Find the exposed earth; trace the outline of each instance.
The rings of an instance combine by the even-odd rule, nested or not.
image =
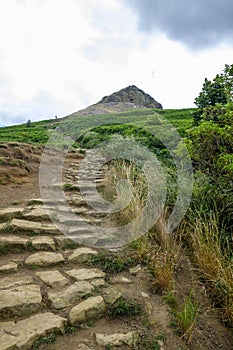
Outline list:
[[[42,148],[14,143],[6,143],[0,150],[0,156],[5,159],[1,165],[0,253],[0,261],[0,350],[22,349],[75,350],[108,350],[117,347],[123,350],[130,349],[166,349],[183,350],[188,349],[199,350],[216,349],[229,350],[233,343],[233,336],[230,330],[221,323],[218,313],[213,307],[204,285],[201,281],[199,273],[193,266],[185,251],[177,273],[175,288],[178,300],[182,302],[184,296],[192,289],[199,306],[198,318],[191,337],[187,340],[175,331],[171,324],[174,320],[171,310],[163,296],[153,290],[151,278],[147,267],[136,262],[119,272],[115,271],[106,273],[103,269],[90,263],[91,259],[101,253],[116,257],[130,256],[130,248],[126,247],[113,252],[86,246],[69,239],[51,221],[52,217],[66,225],[66,209],[60,202],[41,201],[39,185],[39,168]],[[79,163],[84,156],[75,151],[67,157],[63,171],[63,181],[66,191],[66,199],[77,216],[75,223],[75,237],[82,237],[83,233],[83,219],[97,226],[106,225],[106,219],[91,210],[76,187]],[[113,317],[112,311],[122,301],[132,303],[132,315]],[[157,335],[154,347],[149,345]],[[101,184],[101,172],[96,181]],[[55,188],[63,185],[54,183]]]

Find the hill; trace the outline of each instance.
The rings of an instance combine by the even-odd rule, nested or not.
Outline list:
[[[127,111],[136,108],[149,108],[162,109],[162,105],[158,102],[152,97],[148,94],[134,85],[131,85],[112,94],[108,96],[104,96],[99,102],[88,107],[84,109],[74,113],[70,116],[75,116],[93,114],[101,114]]]

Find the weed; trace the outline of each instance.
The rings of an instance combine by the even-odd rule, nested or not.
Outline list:
[[[66,191],[77,191],[78,189],[77,185],[69,184],[71,183],[67,183],[63,185],[63,190]]]
[[[123,257],[115,256],[111,254],[102,253],[96,254],[98,255],[93,256],[89,262],[90,264],[98,267],[108,273],[117,273],[121,272],[126,268],[133,265],[135,261],[132,258],[128,257]]]
[[[171,308],[171,309],[175,309],[177,306],[177,301],[174,295],[174,293],[175,292],[171,291],[169,292],[163,296],[163,298]]]
[[[174,314],[175,315],[178,326],[182,334],[182,337],[189,341],[191,334],[191,333],[195,325],[198,314],[198,306],[196,302],[192,300],[192,297],[191,292],[185,299],[185,300],[179,311],[175,311]]]
[[[16,206],[20,204],[21,204],[21,202],[16,200],[14,201],[10,204],[15,205],[16,205]]]
[[[9,247],[7,243],[3,242],[1,242],[0,245],[0,253],[5,254],[9,251]]]
[[[64,333],[67,334],[71,334],[75,333],[78,329],[76,326],[68,325],[64,328]]]
[[[37,350],[41,347],[39,346],[53,344],[56,340],[56,336],[57,335],[53,334],[51,335],[50,335],[46,337],[41,337],[36,340],[32,346],[32,350]]]
[[[135,302],[127,299],[122,298],[119,300],[110,307],[107,312],[107,316],[111,318],[115,318],[121,316],[130,316],[128,317],[140,315],[142,311],[142,305]]]

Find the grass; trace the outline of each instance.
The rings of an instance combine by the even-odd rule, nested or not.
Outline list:
[[[180,306],[180,310],[179,311],[175,311],[174,313],[178,327],[181,333],[183,338],[189,341],[194,327],[195,327],[196,322],[198,315],[198,307],[197,303],[193,300],[191,293],[185,299],[184,303]]]
[[[111,113],[107,115],[107,119],[112,118],[112,124],[120,124],[114,131],[114,126],[111,126],[95,131],[99,140],[105,139],[114,132],[123,134],[127,136],[133,135],[141,139],[141,142],[149,144],[152,148],[155,143],[154,139],[150,134],[150,130],[157,122],[155,115],[160,115],[170,121],[178,130],[182,136],[185,134],[186,129],[190,127],[193,121],[192,113],[193,109],[169,110],[141,109],[119,113]],[[85,128],[87,117],[85,116],[80,116],[78,126],[75,118],[69,118],[61,124],[59,120],[55,122],[55,119],[45,120],[37,122],[31,122],[30,127],[27,126],[26,119],[24,124],[0,128],[0,142],[11,141],[31,143],[44,145],[48,140],[52,130],[56,129],[57,125],[66,131],[70,129],[73,134],[78,134],[78,130],[75,129],[75,124],[79,130],[81,124]],[[92,125],[96,125],[96,120],[99,120],[99,116],[91,115]],[[125,126],[125,123],[131,118],[134,122],[129,126]],[[88,126],[91,122],[87,122],[88,127],[87,132],[92,128]],[[148,129],[147,134],[144,135],[144,129]],[[103,121],[106,115],[100,116]],[[88,137],[87,135],[86,140],[87,142]],[[139,130],[143,130],[140,133]]]
[[[175,273],[180,263],[182,255],[182,246],[181,239],[180,235],[173,233],[168,233],[166,230],[166,214],[167,213],[163,212],[153,229],[151,233],[153,242],[150,257],[149,268],[151,275],[152,279],[152,283],[156,292],[163,294],[165,294],[172,289],[174,283]]]
[[[125,316],[130,317],[140,315],[142,311],[142,305],[135,302],[131,300],[122,298],[120,299],[110,307],[108,308],[107,312],[107,316],[110,318],[115,318]]]
[[[135,262],[133,258],[122,256],[117,256],[112,254],[104,253],[99,253],[91,258],[91,260],[87,263],[102,269],[104,272],[109,273],[119,273],[123,271],[128,267],[132,266]]]
[[[36,340],[32,346],[32,350],[37,350],[43,345],[47,345],[52,344],[56,341],[56,337],[57,338],[55,334],[51,334],[53,335],[49,335],[45,337],[40,337]]]
[[[183,229],[185,230],[185,239],[191,241],[191,253],[195,263],[203,274],[211,295],[217,307],[221,309],[223,320],[232,326],[233,322],[233,268],[231,256],[227,250],[222,249],[221,235],[218,227],[218,218],[216,213],[205,214],[199,211],[196,211],[189,214],[193,216]]]

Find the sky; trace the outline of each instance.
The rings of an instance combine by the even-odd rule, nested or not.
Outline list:
[[[233,0],[82,0],[0,0],[0,125],[8,125],[24,123],[29,119],[33,121],[65,116],[99,101],[103,97],[130,85],[135,85],[151,95],[166,108],[183,108],[194,107],[194,100],[201,90],[205,77],[211,79],[223,70],[226,64],[233,64]]]

